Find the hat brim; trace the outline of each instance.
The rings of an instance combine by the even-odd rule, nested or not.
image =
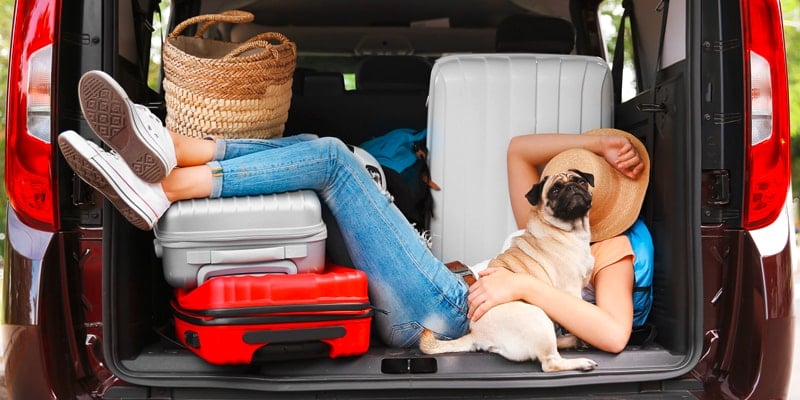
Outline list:
[[[630,140],[642,160],[644,167],[636,179],[629,178],[612,166],[602,157],[590,151],[583,149],[571,149],[559,154],[549,161],[542,172],[542,176],[550,176],[569,169],[576,169],[594,174],[595,184],[592,190],[593,196],[590,220],[592,242],[604,240],[621,234],[635,222],[639,215],[649,182],[650,160],[645,146],[635,137],[625,131],[609,128],[587,131],[585,135],[613,135],[622,136]]]

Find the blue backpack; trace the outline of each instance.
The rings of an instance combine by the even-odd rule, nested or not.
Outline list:
[[[652,307],[653,292],[652,285],[654,265],[654,247],[651,235],[648,229],[642,220],[638,219],[625,233],[631,244],[635,256],[634,261],[634,277],[633,304],[634,308],[633,327],[636,328],[643,326],[647,319]]]

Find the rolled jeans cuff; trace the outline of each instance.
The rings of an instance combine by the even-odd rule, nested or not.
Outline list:
[[[215,148],[212,160],[217,161],[223,160],[225,156],[227,147],[226,140],[222,139],[219,139],[215,140]]]
[[[217,198],[221,197],[222,191],[223,180],[222,167],[218,161],[212,161],[206,164],[211,169],[212,177],[211,191],[209,197],[212,198]]]

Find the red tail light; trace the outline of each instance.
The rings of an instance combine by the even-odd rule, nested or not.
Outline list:
[[[6,158],[5,183],[9,201],[21,220],[30,226],[50,232],[56,230],[56,210],[52,172],[52,157],[50,112],[52,64],[52,50],[54,39],[54,28],[57,5],[55,0],[36,1],[32,0],[17,0],[11,42],[11,52],[9,57],[6,132]]]
[[[766,226],[775,220],[784,206],[790,183],[789,110],[786,59],[782,20],[779,0],[742,0],[745,70],[750,101],[747,105],[746,126],[746,178],[743,224],[746,228],[754,229]]]

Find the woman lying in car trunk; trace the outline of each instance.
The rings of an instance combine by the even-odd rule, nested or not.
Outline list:
[[[378,334],[389,346],[406,347],[415,346],[424,327],[445,338],[455,338],[467,333],[470,319],[479,319],[491,306],[520,299],[541,307],[557,323],[592,346],[611,352],[620,352],[627,343],[634,320],[634,253],[624,232],[638,216],[638,207],[602,215],[599,220],[625,221],[591,245],[595,263],[592,283],[595,303],[584,301],[547,285],[531,276],[489,270],[482,272],[483,277],[470,287],[437,259],[385,193],[378,189],[355,155],[338,139],[301,135],[269,140],[205,140],[170,134],[147,108],[131,103],[123,89],[111,77],[97,70],[84,74],[79,86],[82,110],[94,132],[115,151],[109,153],[71,130],[60,134],[58,141],[63,155],[78,175],[106,196],[129,221],[141,229],[151,229],[172,202],[191,198],[247,196],[312,188],[328,206],[338,223],[354,265],[367,273]],[[529,206],[517,200],[538,178],[536,170],[561,151],[579,146],[602,157],[630,179],[646,180],[647,155],[638,150],[633,138],[617,130],[606,130],[589,135],[527,135],[511,142],[508,161],[512,206],[520,224]],[[116,131],[106,119],[94,118],[103,110],[114,110],[124,125]],[[639,207],[643,193],[629,193],[636,197]]]

